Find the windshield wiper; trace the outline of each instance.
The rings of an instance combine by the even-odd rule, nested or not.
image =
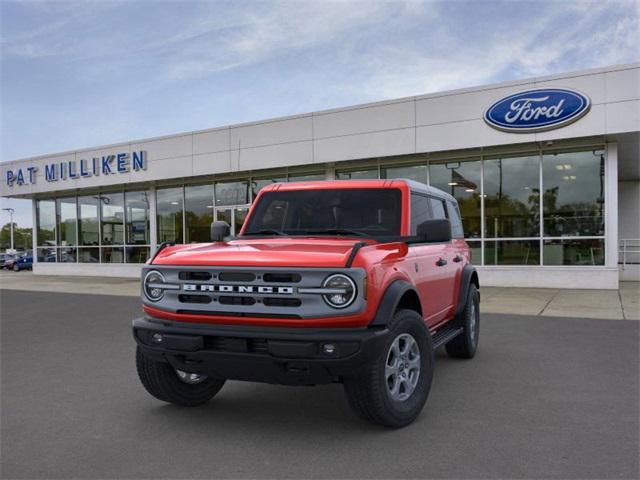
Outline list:
[[[346,235],[364,237],[370,236],[365,233],[353,230],[336,228],[335,229],[315,230],[308,230],[304,231],[304,234],[311,234],[309,235],[317,234],[340,235]]]
[[[246,232],[245,231],[244,236],[253,235],[272,235],[283,236],[287,236],[287,234],[281,231],[273,229],[262,229],[257,231],[251,232]]]

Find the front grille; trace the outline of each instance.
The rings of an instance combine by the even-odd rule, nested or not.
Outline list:
[[[295,319],[328,317],[337,315],[344,316],[352,315],[363,310],[365,306],[364,298],[359,294],[356,300],[348,308],[338,311],[327,305],[321,293],[313,290],[320,289],[328,276],[342,271],[352,278],[360,291],[364,276],[364,269],[324,268],[305,268],[209,266],[158,266],[145,267],[143,273],[154,268],[161,272],[170,288],[165,289],[163,298],[157,302],[152,302],[143,296],[144,304],[170,312],[196,315],[255,318],[272,318]]]

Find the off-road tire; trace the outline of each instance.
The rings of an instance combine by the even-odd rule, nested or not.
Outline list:
[[[151,395],[160,400],[177,405],[189,407],[198,406],[206,403],[218,393],[224,384],[224,380],[209,378],[198,384],[189,384],[180,380],[175,370],[169,363],[157,361],[147,357],[137,347],[136,354],[136,361],[137,371],[141,382],[145,388]]]
[[[458,320],[463,328],[463,332],[445,345],[445,349],[451,357],[469,359],[474,357],[478,346],[480,322],[479,297],[479,293],[477,288],[474,284],[470,284],[465,307]],[[475,315],[475,327],[472,327],[473,317]]]
[[[359,374],[344,379],[344,387],[347,398],[351,407],[357,415],[371,422],[394,428],[403,427],[413,422],[421,412],[429,394],[433,376],[434,355],[431,336],[421,315],[413,310],[399,310],[395,314],[389,327],[390,331],[388,338],[376,359],[364,368]],[[391,397],[385,376],[385,366],[390,348],[396,338],[403,333],[408,333],[414,338],[418,346],[420,354],[420,371],[415,389],[411,395],[404,401],[395,400]]]

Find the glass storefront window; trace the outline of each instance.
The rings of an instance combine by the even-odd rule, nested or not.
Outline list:
[[[540,244],[538,240],[526,240],[522,241],[485,241],[485,246],[484,265],[539,265],[540,261]]]
[[[543,248],[543,265],[604,265],[604,239],[561,239],[559,240],[545,240]]]
[[[288,174],[288,181],[291,182],[314,181],[322,181],[327,179],[325,172],[312,172],[314,173],[294,174]]]
[[[604,154],[598,151],[584,151],[580,152],[543,154],[543,199],[544,235],[553,237],[568,236],[599,236],[604,235],[604,171],[605,167]]]
[[[477,241],[466,241],[470,249],[471,257],[471,262],[475,265],[481,265],[482,260],[482,256],[481,252],[482,248],[481,245],[481,241],[475,240]]]
[[[125,249],[126,259],[126,263],[145,263],[150,256],[150,248],[148,247],[127,246]]]
[[[185,208],[186,236],[185,243],[200,242],[206,242],[210,241],[211,235],[211,224],[213,221],[213,213],[214,209],[213,202],[213,185],[209,185],[185,186]]]
[[[99,197],[95,196],[84,196],[82,197],[78,197],[78,218],[79,244],[87,246],[90,245],[99,245],[99,222],[98,217]]]
[[[158,243],[169,241],[179,243],[183,243],[183,190],[181,186],[174,188],[169,188],[159,189],[156,191],[157,205],[157,221]]]
[[[283,183],[287,182],[287,178],[283,176],[278,178],[260,178],[262,179],[254,178],[252,179],[251,184],[253,199],[255,199],[261,189],[271,184],[276,183]]]
[[[52,200],[39,200],[37,203],[37,244],[43,246],[52,246],[56,244],[56,203]]]
[[[540,174],[539,155],[522,157],[486,159],[484,163],[484,184],[485,238],[520,237],[534,237],[539,236],[540,228],[539,180]]]
[[[77,221],[77,212],[76,197],[70,197],[68,198],[60,198],[56,200],[58,217],[57,220],[57,225],[59,234],[58,243],[61,246],[72,246],[76,245]]]
[[[102,245],[120,245],[124,244],[124,193],[114,193],[112,194],[104,194],[100,196],[101,212]]]
[[[481,238],[481,202],[480,181],[481,163],[479,159],[474,161],[439,163],[430,165],[430,185],[453,195],[458,202],[463,221],[465,238]]]
[[[62,247],[57,249],[58,257],[58,262],[67,263],[75,263],[77,259],[77,249],[68,247]]]
[[[100,252],[98,247],[92,247],[90,248],[78,248],[78,261],[81,263],[100,263]]]
[[[336,171],[336,180],[353,180],[374,179],[378,179],[378,171],[377,166],[373,168],[353,171]]]
[[[215,201],[216,206],[231,205],[241,205],[249,203],[249,181],[237,181],[235,182],[219,182],[215,183]]]
[[[124,251],[123,247],[102,247],[101,250],[101,263],[123,263],[124,259]]]
[[[144,191],[133,191],[125,193],[126,244],[135,245],[146,245],[150,244],[150,235],[149,204],[148,192]]]
[[[37,261],[41,263],[52,263],[57,262],[57,253],[56,248],[50,247],[46,247],[44,248],[37,248]]]
[[[383,167],[381,170],[381,178],[388,179],[409,179],[417,181],[424,184],[428,184],[428,175],[427,171],[428,169],[426,165],[415,165],[411,166],[389,167]]]

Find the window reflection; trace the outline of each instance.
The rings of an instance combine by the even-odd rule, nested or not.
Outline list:
[[[388,179],[411,179],[422,183],[426,185],[428,182],[427,165],[413,165],[411,166],[389,167],[382,168],[381,173],[381,178]]]
[[[321,181],[326,179],[325,172],[312,172],[314,173],[294,174],[288,174],[288,182],[314,181]]]
[[[367,169],[352,171],[336,171],[336,179],[341,180],[353,180],[374,179],[378,179],[378,170],[376,166],[375,168]]]
[[[124,242],[124,193],[114,193],[100,195],[101,213],[102,245],[122,245]]]
[[[179,243],[183,243],[183,194],[182,187],[172,188],[158,189],[156,193],[157,199],[157,219],[158,243],[169,241]]]
[[[515,158],[501,158],[485,160],[484,167],[485,220],[486,238],[513,237],[528,237],[539,236],[540,211],[539,198],[539,155]]]
[[[189,186],[185,187],[185,208],[186,236],[185,243],[198,242],[206,242],[210,241],[210,234],[214,208],[213,203],[213,185],[209,184],[205,185]]]
[[[484,265],[539,265],[540,261],[540,245],[538,240],[526,240],[524,241],[485,241],[485,246]]]
[[[604,239],[563,239],[559,240],[544,240],[543,261],[544,265],[604,265]]]
[[[215,184],[215,198],[216,206],[229,205],[240,205],[249,203],[249,197],[248,193],[249,181],[236,181],[234,182],[219,182]]]
[[[61,198],[57,199],[58,225],[59,238],[58,239],[58,244],[62,246],[72,245],[76,245],[77,217],[76,197],[71,197],[69,198]]]
[[[430,164],[430,184],[454,196],[458,202],[463,222],[465,238],[481,238],[481,209],[480,174],[481,164],[479,159],[473,161]]]
[[[99,230],[98,219],[99,197],[95,196],[85,196],[81,197],[78,197],[78,218],[79,240],[79,245],[99,245]]]
[[[44,246],[50,245],[52,246],[56,244],[56,208],[54,200],[39,200],[37,203],[37,244]]]
[[[548,154],[543,155],[543,182],[544,236],[595,236],[604,235],[604,153],[587,151],[566,153]]]
[[[144,245],[150,243],[149,208],[149,203],[148,192],[144,191],[133,191],[125,193],[126,244],[134,244]]]

